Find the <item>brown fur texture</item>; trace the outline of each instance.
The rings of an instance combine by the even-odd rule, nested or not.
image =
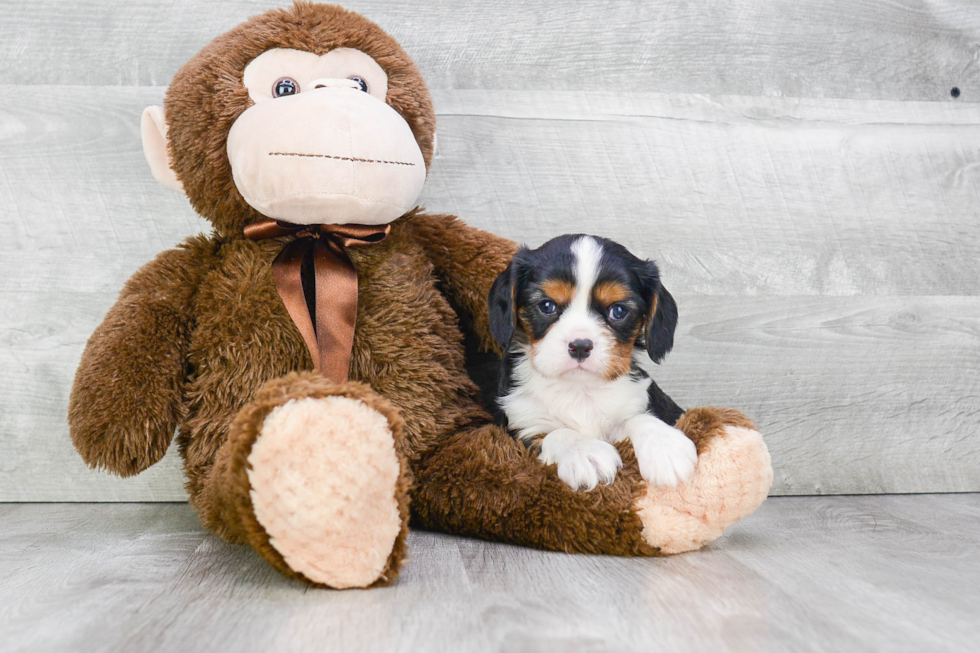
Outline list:
[[[288,48],[323,54],[337,48],[351,47],[363,51],[377,61],[388,76],[387,104],[400,113],[412,129],[428,169],[433,152],[435,117],[429,93],[415,65],[397,42],[366,18],[337,6],[297,1],[291,8],[270,11],[254,17],[215,39],[178,72],[170,84],[164,103],[169,135],[168,152],[175,172],[196,211],[211,221],[220,234],[237,234],[245,225],[263,217],[242,199],[233,181],[225,144],[232,124],[252,103],[242,82],[243,69],[253,59],[271,48]]]
[[[706,406],[706,407],[693,408],[685,412],[675,426],[683,431],[696,445],[700,454],[723,426],[733,426],[756,430],[754,422],[737,410],[719,407]]]
[[[193,325],[193,299],[206,271],[204,264],[212,253],[212,243],[200,236],[187,240],[181,248],[164,252],[137,272],[126,284],[116,303],[90,338],[81,358],[69,406],[68,415],[73,443],[88,464],[124,477],[138,474],[162,458],[170,444],[176,429],[187,415],[183,398],[183,385],[187,371],[186,362]]]
[[[128,477],[161,459],[178,427],[188,494],[204,525],[232,542],[246,543],[284,574],[310,582],[288,567],[255,516],[249,491],[248,456],[270,411],[292,399],[344,396],[362,401],[388,419],[403,472],[395,490],[403,526],[378,584],[392,581],[404,557],[409,508],[420,526],[553,550],[631,555],[657,554],[645,540],[634,504],[645,488],[628,445],[620,446],[625,466],[615,484],[586,493],[573,492],[527,450],[492,423],[464,366],[463,333],[469,330],[484,351],[499,351],[490,333],[487,300],[490,287],[516,250],[516,244],[470,227],[451,216],[412,212],[395,221],[387,241],[348,252],[360,284],[349,384],[335,385],[316,375],[306,345],[278,297],[270,265],[289,237],[252,242],[243,236],[241,226],[259,217],[236,191],[224,147],[229,127],[249,102],[240,77],[247,62],[270,47],[292,47],[321,53],[337,47],[355,47],[373,56],[389,75],[388,103],[406,118],[429,162],[434,124],[431,102],[417,70],[398,45],[371,22],[336,7],[298,3],[291,9],[270,11],[217,38],[177,74],[166,98],[173,165],[195,208],[215,225],[215,234],[191,238],[178,249],[165,252],[135,274],[86,346],[72,392],[69,419],[73,443],[88,464]],[[689,431],[699,446],[719,436],[720,423],[746,424],[738,413],[715,413],[719,419],[689,417]],[[412,475],[417,483],[409,500]]]
[[[640,475],[631,446],[625,442],[618,445],[624,464],[614,484],[598,486],[590,492],[574,492],[557,477],[556,466],[540,464],[533,452],[496,425],[484,425],[457,435],[425,459],[416,469],[417,488],[413,498],[414,523],[421,527],[555,551],[633,556],[656,555],[657,551],[642,540],[642,525],[632,505],[645,485]],[[465,484],[459,482],[460,477],[467,479]]]
[[[496,277],[506,266],[519,247],[516,243],[470,227],[454,216],[417,214],[409,223],[416,240],[421,244],[441,283],[440,287],[459,314],[464,327],[471,329],[483,350],[503,354],[491,333],[487,303],[490,289]]]
[[[289,567],[275,548],[270,544],[269,537],[256,518],[252,507],[247,473],[248,457],[253,444],[260,435],[263,422],[273,409],[291,400],[340,396],[359,400],[386,417],[396,442],[404,439],[404,421],[394,406],[365,385],[357,383],[333,384],[321,376],[310,372],[293,373],[265,384],[250,403],[239,413],[232,424],[228,438],[216,455],[205,491],[206,500],[199,500],[202,523],[230,541],[249,545],[283,574],[315,586],[319,585]],[[411,473],[403,456],[399,452],[398,457],[402,470],[395,493],[402,521],[402,527],[382,575],[374,585],[388,584],[396,579],[407,549],[409,509],[408,491],[412,484]]]

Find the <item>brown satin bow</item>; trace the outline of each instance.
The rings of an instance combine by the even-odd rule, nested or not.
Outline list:
[[[382,242],[390,232],[390,226],[344,225],[298,225],[266,219],[244,226],[245,236],[252,240],[294,235],[296,239],[286,244],[272,264],[272,274],[278,292],[290,316],[298,328],[312,356],[316,369],[333,382],[342,383],[348,378],[356,317],[358,293],[357,274],[345,251],[346,247],[361,246]],[[303,287],[304,260],[308,255],[312,261],[314,297],[309,302]]]

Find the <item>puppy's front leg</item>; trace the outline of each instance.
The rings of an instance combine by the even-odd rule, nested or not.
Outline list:
[[[697,460],[697,452],[694,443],[681,431],[665,423],[653,415],[644,413],[631,418],[624,423],[623,430],[632,443],[637,459],[641,475],[649,484],[660,486],[673,487],[690,479],[693,474]]]
[[[566,428],[560,428],[548,434],[542,441],[539,459],[547,464],[556,463],[559,478],[574,490],[593,490],[599,482],[608,484],[614,481],[618,470],[622,467],[622,461],[616,447],[600,439],[584,436],[576,431]]]

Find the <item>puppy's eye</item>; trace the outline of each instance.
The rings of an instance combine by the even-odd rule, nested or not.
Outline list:
[[[368,92],[368,86],[366,81],[362,78],[358,76],[352,76],[348,78],[355,82],[360,86],[360,90],[364,92]]]
[[[300,90],[299,85],[294,79],[287,77],[283,77],[276,81],[273,87],[273,97],[282,97],[296,94]]]
[[[629,308],[622,304],[612,304],[608,310],[608,315],[611,320],[616,321],[620,321],[626,317],[629,312]]]
[[[557,306],[554,301],[548,300],[542,300],[538,305],[539,310],[545,315],[551,316],[555,314],[557,310]]]

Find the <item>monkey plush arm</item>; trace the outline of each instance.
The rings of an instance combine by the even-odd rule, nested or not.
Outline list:
[[[192,323],[191,302],[203,272],[200,258],[196,254],[205,239],[190,239],[180,248],[166,251],[136,272],[126,284],[118,299],[89,340],[82,356],[71,393],[68,417],[71,437],[76,448],[88,465],[124,476],[136,475],[163,457],[183,416],[182,393],[186,357]]]
[[[469,322],[483,350],[501,353],[489,330],[488,299],[489,291],[498,274],[504,270],[517,250],[517,243],[470,226],[453,216],[415,213],[411,216],[408,223],[416,238],[424,247],[446,294],[456,309],[462,313],[461,317]]]

